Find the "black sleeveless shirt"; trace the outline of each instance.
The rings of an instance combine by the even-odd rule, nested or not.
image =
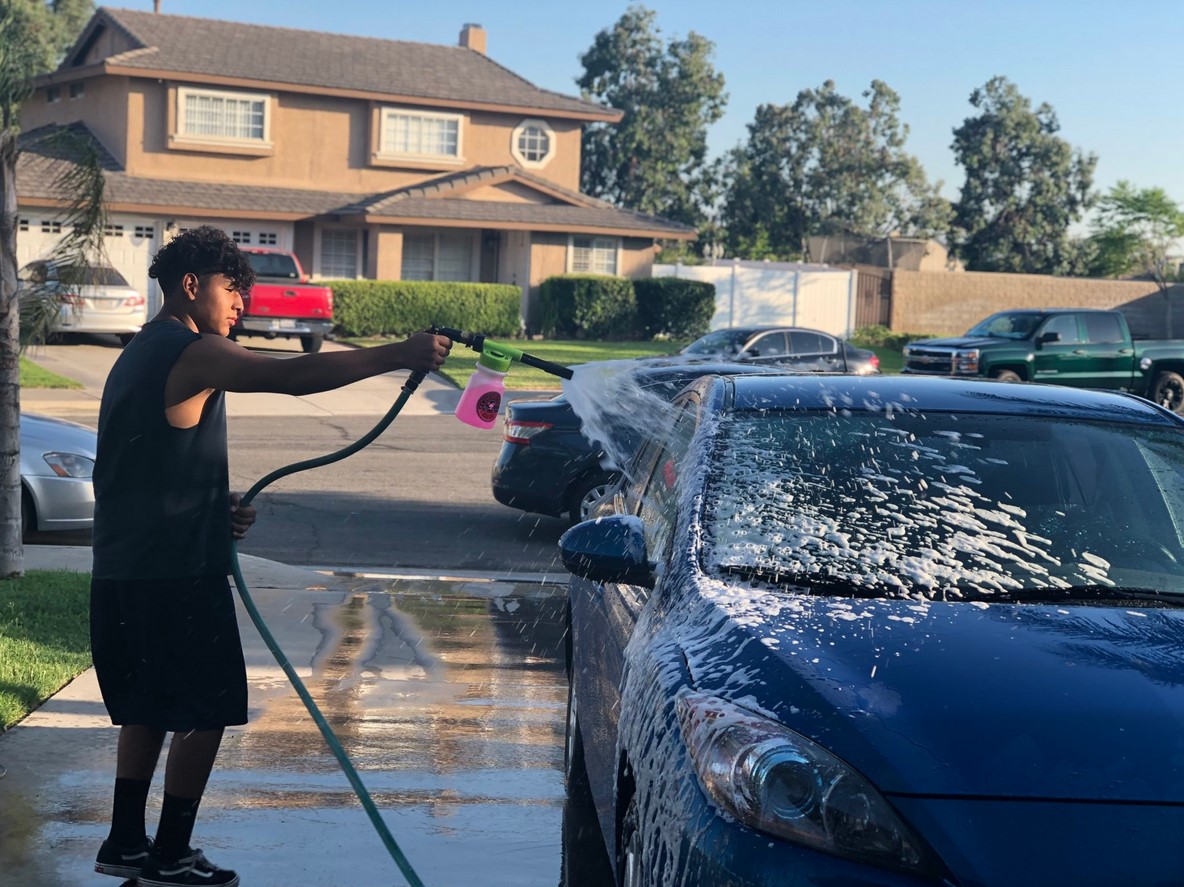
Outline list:
[[[182,324],[171,320],[148,322],[127,345],[109,373],[104,389],[99,413],[97,453],[93,479],[96,503],[93,536],[93,577],[97,579],[152,579],[226,575],[229,571],[231,539],[226,422],[224,392],[211,393],[197,426],[183,430],[169,425],[165,415],[165,385],[170,372],[182,351],[201,337]]]

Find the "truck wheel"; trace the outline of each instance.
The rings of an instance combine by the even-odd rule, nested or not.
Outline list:
[[[315,334],[303,335],[300,338],[302,350],[306,353],[317,353],[321,348],[323,343],[324,337],[320,332]]]
[[[995,371],[992,375],[992,378],[1001,382],[1016,383],[1024,381],[1022,377],[1013,370],[1003,369]]]
[[[1152,399],[1160,405],[1174,412],[1180,413],[1184,412],[1184,377],[1177,373],[1165,371],[1158,374],[1155,380]]]

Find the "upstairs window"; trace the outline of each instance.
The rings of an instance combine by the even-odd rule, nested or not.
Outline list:
[[[619,242],[617,238],[584,236],[571,236],[569,243],[569,273],[588,274],[599,274],[613,276],[617,275]]]
[[[537,168],[545,166],[554,155],[555,133],[545,121],[533,119],[523,121],[512,133],[511,151],[515,159],[524,167]]]
[[[269,142],[268,96],[259,94],[180,88],[178,92],[177,133],[183,139],[219,142],[244,142],[265,145]]]
[[[379,154],[388,157],[398,157],[425,160],[461,160],[462,117],[458,115],[421,112],[390,108],[384,108],[381,114],[381,129]]]

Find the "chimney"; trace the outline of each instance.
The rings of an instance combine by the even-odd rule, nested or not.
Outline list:
[[[470,49],[483,55],[486,55],[486,30],[479,24],[467,23],[464,24],[460,33],[459,44],[462,48]]]

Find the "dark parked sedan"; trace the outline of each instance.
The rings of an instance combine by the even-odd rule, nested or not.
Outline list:
[[[783,367],[797,371],[833,372],[869,375],[879,373],[879,360],[874,352],[856,347],[825,332],[806,328],[764,326],[760,327],[740,327],[716,330],[696,340],[679,352],[679,358],[750,363]]]
[[[703,378],[673,402],[682,409],[671,433],[640,448],[627,484],[560,540],[564,562],[573,573],[565,839],[572,847],[598,823],[603,853],[623,885],[1136,885],[1179,885],[1184,867],[1184,499],[1184,420],[1153,404],[1115,393],[904,377],[794,377]],[[583,868],[572,865],[567,883],[578,885]]]
[[[558,517],[566,515],[574,522],[582,519],[621,475],[609,463],[604,446],[588,439],[566,393],[545,399],[508,401],[505,410],[503,430],[504,441],[492,471],[491,489],[497,502],[527,511]],[[603,364],[606,370],[627,376],[620,384],[653,394],[667,401],[692,380],[706,374],[729,373],[768,373],[776,370],[760,366],[710,363],[644,366],[637,362],[616,361]],[[636,431],[624,427],[617,440],[621,451],[617,464],[626,463],[638,439]],[[585,364],[580,374],[596,367]]]

